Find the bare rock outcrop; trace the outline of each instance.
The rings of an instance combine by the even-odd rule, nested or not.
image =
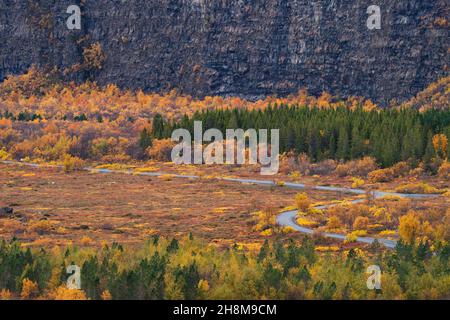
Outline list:
[[[174,88],[194,96],[215,95],[232,95],[253,98],[276,94],[285,95],[296,92],[304,87],[317,95],[324,91],[343,96],[355,95],[367,97],[385,105],[390,99],[406,100],[448,72],[450,39],[448,18],[449,14],[448,0],[380,0],[375,2],[381,8],[381,29],[370,30],[367,26],[367,9],[374,1],[336,0],[257,0],[214,1],[210,0],[101,0],[91,1],[61,0],[0,0],[0,81],[8,74],[23,73],[32,64],[57,66],[66,68],[83,61],[83,48],[99,41],[107,58],[99,71],[72,76],[81,81],[89,77],[101,84],[114,83],[125,88],[139,88],[149,91],[166,91]],[[68,6],[78,3],[82,11],[82,30],[67,30],[66,23]]]

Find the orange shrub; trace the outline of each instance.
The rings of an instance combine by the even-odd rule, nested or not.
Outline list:
[[[343,164],[338,165],[335,171],[340,177],[351,176],[359,176],[364,177],[370,172],[377,169],[378,167],[374,158],[370,157],[364,157],[364,158],[357,160],[350,161]]]
[[[5,129],[12,128],[12,121],[9,119],[3,118],[1,119],[0,120],[0,129]]]
[[[13,145],[15,146],[12,149],[13,158],[20,159],[27,157],[32,157],[33,155],[34,146],[33,142],[26,140]]]
[[[365,183],[365,181],[361,179],[354,177],[352,177],[352,188],[358,188],[362,187]]]
[[[131,161],[132,161],[132,159],[129,155],[121,154],[114,154],[110,155],[106,155],[101,158],[102,163],[103,162],[110,163],[127,163]]]
[[[398,163],[393,166],[392,165],[392,170],[395,177],[405,176],[408,175],[411,170],[411,168],[409,164],[405,162],[398,162]]]
[[[355,220],[353,224],[353,229],[358,230],[366,230],[369,224],[369,219],[368,217],[364,217],[358,216]]]
[[[450,162],[446,161],[444,161],[441,165],[438,171],[438,173],[439,177],[446,179],[450,179]]]
[[[391,168],[386,168],[388,169],[381,169],[370,172],[368,175],[369,180],[374,183],[381,182],[388,182],[392,181],[395,177],[394,172]]]
[[[418,177],[424,174],[425,170],[422,166],[419,166],[419,167],[412,169],[409,174],[414,177]]]
[[[53,231],[53,225],[50,221],[46,220],[41,220],[39,221],[31,221],[27,229],[29,230],[27,231],[35,232],[41,235],[51,233],[49,232]]]
[[[309,175],[311,167],[311,162],[308,156],[303,153],[297,156],[295,154],[293,151],[288,151],[290,152],[285,153],[280,156],[280,172],[287,174],[295,171],[305,175]]]
[[[74,157],[70,155],[65,155],[63,159],[63,164],[64,172],[68,173],[77,170],[82,170],[85,164],[85,162],[81,159],[77,157]]]
[[[3,149],[0,149],[0,160],[11,160],[11,155],[7,152],[5,148],[1,148]]]
[[[12,298],[12,293],[7,289],[2,289],[0,292],[0,300],[11,300]]]
[[[332,160],[328,159],[330,160],[324,160],[316,164],[312,164],[310,167],[310,174],[315,175],[327,175],[331,173],[336,169],[337,165],[336,160]]]
[[[63,286],[62,286],[49,293],[49,298],[55,300],[87,300],[86,294],[82,290],[70,289],[67,288]]]
[[[87,236],[83,236],[83,238],[81,240],[81,244],[84,246],[88,246],[92,244],[93,242],[93,240]]]
[[[170,139],[164,139],[160,140],[154,140],[153,143],[152,147],[148,148],[147,151],[148,156],[152,159],[160,161],[170,161],[171,159],[171,154],[172,150],[175,145],[175,143]]]
[[[340,219],[336,216],[332,216],[328,219],[327,226],[330,229],[337,229],[341,227],[342,225],[342,223]]]
[[[448,141],[448,139],[446,135],[444,134],[438,134],[434,136],[433,136],[432,140],[435,151],[438,156],[444,158],[447,153]]]
[[[26,278],[24,280],[23,278],[22,285],[21,298],[24,299],[30,299],[34,298],[38,295],[39,291],[38,285],[34,282]]]
[[[110,292],[107,290],[106,290],[102,293],[101,298],[103,300],[112,300],[112,296]]]
[[[443,191],[436,188],[426,183],[407,183],[409,184],[404,184],[399,186],[395,189],[398,193],[429,194],[436,194],[443,193]]]
[[[363,204],[358,204],[345,203],[329,208],[327,211],[328,216],[336,216],[339,220],[341,224],[351,229],[355,221],[359,217],[364,217],[369,215],[370,209],[367,205]]]

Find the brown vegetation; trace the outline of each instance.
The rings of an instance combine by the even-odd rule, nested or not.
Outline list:
[[[0,165],[0,187],[1,201],[6,205],[13,205],[15,214],[14,219],[0,219],[0,237],[7,239],[15,237],[28,244],[65,244],[69,241],[87,244],[98,244],[102,241],[119,241],[123,243],[139,243],[152,234],[160,234],[170,236],[192,232],[209,240],[224,243],[231,243],[235,241],[250,242],[261,242],[260,231],[252,231],[253,226],[257,223],[257,218],[253,213],[259,209],[272,207],[271,212],[278,213],[281,208],[294,204],[295,190],[278,187],[272,188],[239,184],[211,179],[192,180],[171,178],[163,179],[121,174],[97,174],[86,172],[74,172],[69,175],[56,168],[39,169],[17,166]],[[324,200],[333,195],[325,193],[309,194],[310,199]]]

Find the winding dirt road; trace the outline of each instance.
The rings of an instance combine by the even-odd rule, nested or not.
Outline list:
[[[290,227],[299,232],[310,235],[314,233],[314,229],[303,227],[296,223],[297,210],[290,210],[282,213],[278,215],[276,221],[281,226]],[[82,170],[93,172],[108,174],[131,174],[143,176],[150,176],[157,177],[169,174],[161,172],[135,172],[131,170],[120,170],[98,169],[87,167]],[[397,196],[402,198],[419,199],[438,197],[440,195],[420,194],[404,194],[392,192],[374,191],[370,194],[375,198],[381,198],[387,196]],[[327,186],[314,186],[307,188],[315,190],[335,192],[362,195],[367,193],[367,190]],[[277,186],[276,182],[269,180],[246,179],[234,178],[216,178],[220,180],[239,183],[246,183],[265,186]],[[356,241],[361,243],[372,244],[375,240],[387,247],[391,249],[395,248],[397,241],[383,238],[362,237],[358,237]],[[54,168],[62,168],[62,166],[48,165],[44,165],[14,161],[0,161],[0,163],[11,165],[20,165],[37,168],[53,167]],[[332,233],[321,233],[321,236],[339,240],[345,240],[347,235]],[[282,186],[287,188],[300,189],[304,189],[307,187],[303,184],[287,182]],[[173,178],[200,179],[200,176],[192,175],[182,175],[170,174]],[[335,205],[333,204],[329,205],[315,207],[318,209],[323,210]],[[364,201],[364,199],[353,200],[353,204]]]

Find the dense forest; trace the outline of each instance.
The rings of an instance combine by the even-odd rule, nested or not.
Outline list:
[[[442,162],[449,156],[448,140],[450,136],[450,112],[448,108],[450,77],[443,78],[432,84],[412,99],[403,103],[393,101],[389,109],[380,109],[369,100],[358,97],[339,98],[325,92],[319,97],[309,96],[306,90],[300,90],[297,94],[284,97],[268,97],[254,102],[236,97],[207,97],[200,99],[180,94],[173,90],[164,95],[137,91],[121,90],[112,84],[102,88],[91,82],[79,84],[61,82],[56,70],[42,70],[32,67],[25,75],[7,77],[0,87],[0,159],[28,159],[36,161],[62,161],[69,156],[84,160],[110,163],[143,160],[171,160],[166,157],[173,145],[169,139],[173,130],[177,128],[192,129],[194,120],[202,120],[204,130],[214,127],[221,130],[238,128],[279,129],[281,134],[280,149],[282,153],[306,154],[313,163],[328,159],[346,161],[371,156],[384,168],[401,161],[408,161],[413,168],[422,162],[430,172],[436,173]]]
[[[192,117],[183,117],[180,121],[166,122],[160,116],[156,116],[153,122],[153,135],[157,138],[170,138],[171,132],[177,128],[187,128],[193,133],[193,121],[202,121],[204,130],[211,128],[217,128],[225,134],[225,129],[280,129],[280,148],[281,152],[293,151],[298,154],[303,153],[307,154],[312,161],[319,161],[327,159],[344,160],[358,159],[368,155],[375,158],[384,166],[390,166],[400,161],[411,161],[416,164],[422,160],[428,163],[433,158],[435,153],[436,135],[443,134],[447,138],[440,137],[446,141],[450,138],[450,110],[430,110],[423,112],[414,109],[388,110],[389,109],[367,111],[362,108],[353,109],[343,108],[331,108],[323,109],[292,105],[274,105],[262,110],[235,109],[231,110],[209,110],[195,113]],[[443,142],[440,147],[441,158],[450,156],[450,149],[446,148],[448,142]]]
[[[258,299],[424,299],[449,297],[449,245],[443,244],[431,250],[427,243],[399,243],[394,251],[380,251],[378,245],[374,244],[369,253],[356,249],[351,249],[335,255],[321,255],[317,253],[313,240],[306,238],[299,242],[290,240],[284,241],[265,242],[258,251],[247,250],[237,245],[225,250],[217,250],[190,235],[181,240],[171,240],[154,236],[140,249],[124,247],[116,243],[111,246],[104,245],[102,249],[78,248],[74,246],[63,248],[33,250],[21,248],[20,244],[14,241],[10,243],[0,242],[0,297],[4,299],[18,298],[27,299],[40,298],[57,299]],[[367,267],[374,264],[381,266],[383,290],[367,290]],[[80,265],[82,290],[69,290],[64,286],[70,274],[66,272],[67,265]]]

